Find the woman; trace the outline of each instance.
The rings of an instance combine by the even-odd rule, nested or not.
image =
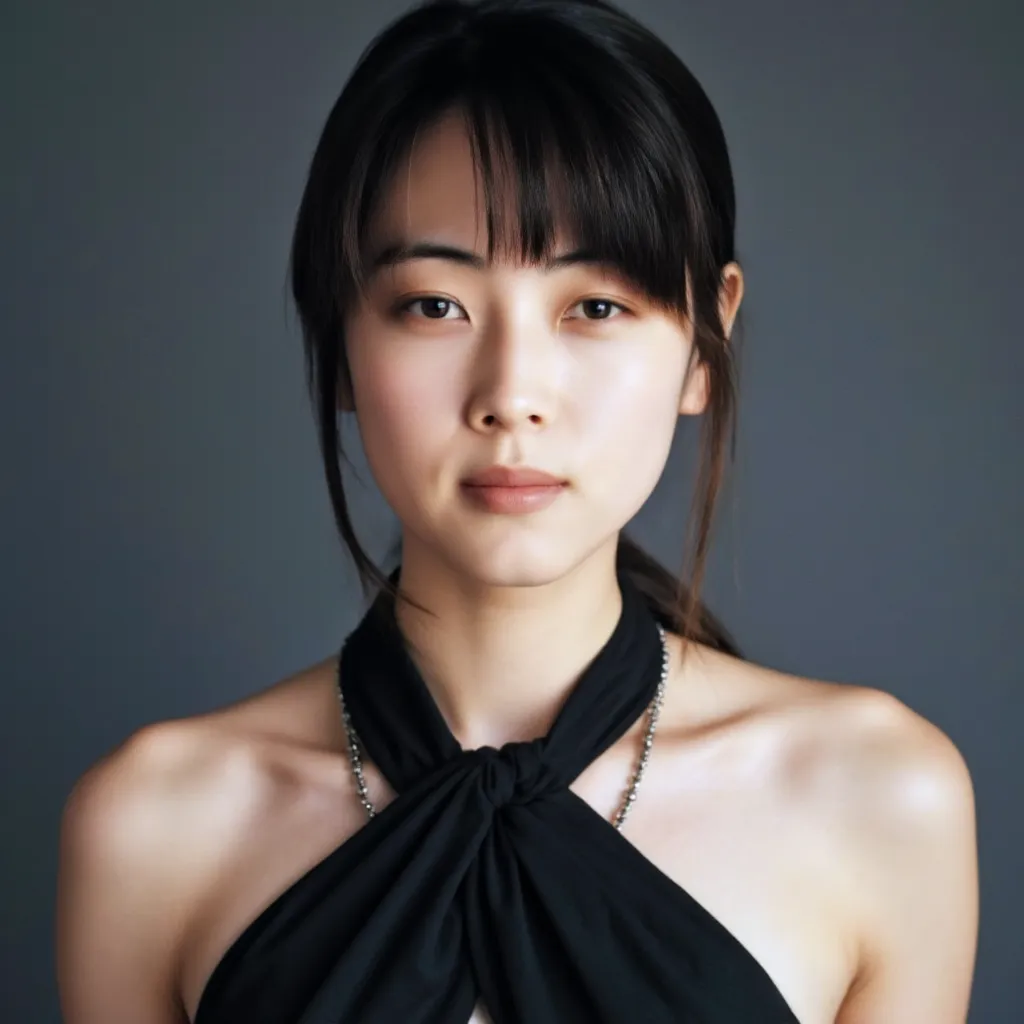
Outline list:
[[[373,601],[339,653],[239,703],[199,717],[146,726],[82,777],[64,810],[58,920],[59,981],[68,1024],[282,1022],[649,1021],[952,1024],[966,1020],[977,924],[973,799],[968,770],[947,736],[891,696],[868,688],[797,678],[745,661],[698,595],[734,414],[733,332],[744,288],[734,251],[734,193],[727,149],[717,117],[699,85],[667,47],[614,6],[592,0],[449,0],[416,8],[385,31],[364,54],[331,113],[313,159],[291,250],[293,293],[302,319],[326,473],[339,529]],[[679,417],[701,417],[703,433],[687,588],[622,534],[661,476]],[[355,417],[374,478],[401,523],[400,563],[387,575],[375,567],[352,531],[340,470],[337,412]]]

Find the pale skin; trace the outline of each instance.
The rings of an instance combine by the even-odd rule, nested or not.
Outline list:
[[[605,267],[572,265],[546,272],[501,260],[482,268],[420,258],[383,270],[347,327],[353,390],[339,393],[340,407],[355,413],[375,480],[403,526],[403,587],[438,614],[437,621],[400,605],[399,622],[416,647],[421,671],[454,733],[465,748],[531,738],[546,731],[579,673],[611,634],[620,608],[613,567],[617,533],[648,497],[664,467],[677,419],[704,411],[708,384],[685,324],[657,310]],[[978,916],[974,804],[970,775],[955,745],[937,727],[882,690],[799,678],[670,637],[670,673],[653,755],[623,835],[724,923],[764,967],[803,1024],[964,1024],[974,964]],[[63,811],[56,961],[67,1024],[181,1024],[192,1019],[207,977],[233,939],[281,891],[361,827],[365,820],[347,761],[332,656],[215,713],[145,726],[81,777]],[[419,138],[405,173],[397,176],[375,228],[381,241],[428,241],[483,255],[481,200],[460,121],[450,118]],[[568,477],[571,485],[551,507],[529,516],[500,516],[471,507],[458,493],[459,476],[495,462],[533,466]],[[576,780],[571,788],[607,819],[613,815],[640,747],[640,721]],[[743,274],[732,264],[722,271],[721,314],[730,328],[742,300]],[[372,800],[381,809],[395,796],[371,763],[366,767]]]

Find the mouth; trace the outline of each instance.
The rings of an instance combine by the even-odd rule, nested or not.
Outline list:
[[[531,467],[518,467],[495,464],[470,473],[462,482],[469,486],[487,486],[517,488],[531,486],[553,486],[566,484],[566,480],[547,472]]]
[[[514,485],[462,483],[462,491],[475,506],[491,513],[508,514],[521,514],[539,511],[551,505],[567,487],[565,480],[556,482]]]

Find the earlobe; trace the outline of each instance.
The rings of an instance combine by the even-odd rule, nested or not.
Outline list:
[[[709,381],[707,367],[703,361],[699,361],[688,373],[681,397],[679,408],[679,415],[699,415],[703,413],[707,405]]]

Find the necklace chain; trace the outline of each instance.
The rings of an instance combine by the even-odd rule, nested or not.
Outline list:
[[[613,827],[620,831],[636,798],[638,789],[649,760],[665,690],[668,672],[669,656],[664,630],[659,622],[657,626],[662,648],[662,667],[660,679],[653,697],[646,710],[647,720],[641,751],[621,805],[612,820]],[[373,818],[377,812],[369,796],[365,778],[359,740],[357,736],[347,707],[344,701],[340,679],[340,662],[339,658],[339,680],[336,688],[346,733],[349,759],[356,782],[358,797],[369,819]]]

